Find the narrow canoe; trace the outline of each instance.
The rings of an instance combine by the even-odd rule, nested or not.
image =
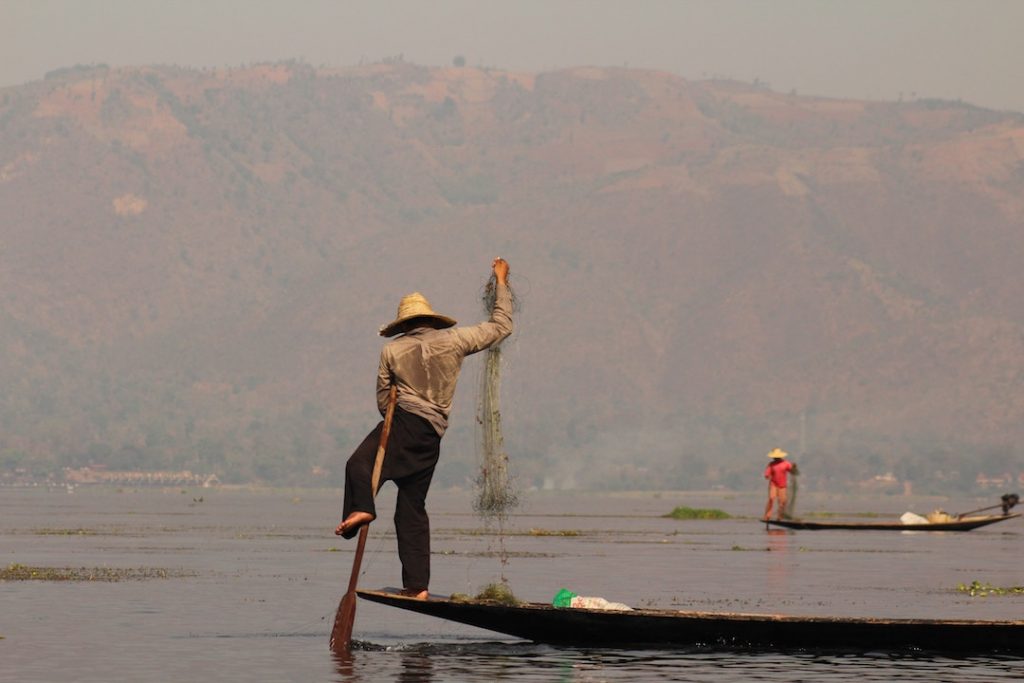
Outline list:
[[[925,650],[992,653],[997,652],[1024,653],[1024,621],[995,621],[818,617],[641,609],[629,611],[611,611],[571,608],[557,608],[541,603],[522,603],[512,606],[489,601],[453,601],[447,597],[431,595],[430,600],[417,600],[399,595],[396,589],[356,591],[363,599],[540,643],[570,646],[635,647],[658,648],[705,646],[747,647],[788,647],[801,649],[882,650]]]
[[[840,529],[849,530],[885,530],[908,531],[967,531],[998,522],[1021,516],[1020,512],[1006,515],[993,515],[966,517],[954,521],[933,523],[911,524],[905,524],[898,522],[819,522],[800,520],[769,520],[765,524],[790,529],[815,530]]]

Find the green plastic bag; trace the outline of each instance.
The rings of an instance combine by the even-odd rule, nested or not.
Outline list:
[[[552,603],[553,607],[571,607],[571,600],[578,595],[562,587],[554,597]]]

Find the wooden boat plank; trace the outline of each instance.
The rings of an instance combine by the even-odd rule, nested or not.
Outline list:
[[[768,520],[766,524],[790,529],[813,530],[841,529],[852,530],[888,530],[911,531],[967,531],[994,523],[1021,516],[1021,512],[1012,514],[970,517],[950,522],[919,524],[905,524],[898,522],[820,522],[804,520]]]
[[[1024,652],[1024,621],[999,621],[845,618],[641,609],[630,611],[610,611],[556,607],[542,603],[524,603],[513,606],[487,601],[453,601],[443,596],[433,596],[428,600],[417,600],[399,595],[393,588],[379,591],[359,590],[358,595],[363,599],[540,643],[575,646],[673,647],[703,645],[792,647],[807,649],[819,648],[900,650],[913,649],[988,652]]]

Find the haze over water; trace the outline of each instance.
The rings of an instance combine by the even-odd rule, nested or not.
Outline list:
[[[308,471],[351,449],[371,417],[377,327],[402,292],[428,287],[456,308],[500,247],[528,296],[506,418],[520,439],[551,431],[512,457],[570,489],[608,463],[606,487],[646,466],[656,485],[694,486],[719,456],[804,443],[804,427],[834,491],[876,474],[935,478],[913,490],[961,491],[993,474],[1022,482],[1020,263],[1024,154],[1020,76],[1024,3],[1015,0],[691,1],[349,3],[8,0],[0,4],[0,224],[5,395],[0,404],[0,478],[72,464],[179,469],[186,453],[235,482]],[[663,651],[555,649],[363,602],[359,604],[352,660],[332,660],[326,643],[355,547],[331,535],[341,509],[338,491],[0,489],[0,565],[138,571],[140,580],[0,582],[0,681],[653,681],[1019,681],[1021,658],[914,653],[812,652],[690,647]],[[969,597],[955,589],[961,583],[1021,586],[1021,518],[965,534],[768,532],[756,521],[763,494],[527,494],[502,545],[472,512],[472,494],[443,490],[436,480],[432,500],[435,593],[470,592],[504,576],[520,599],[547,602],[560,587],[644,607],[836,616],[1020,619],[1024,596]],[[899,514],[978,509],[994,499],[834,498],[803,499],[804,510]],[[364,560],[363,588],[399,584],[388,489]],[[486,110],[488,82],[509,97],[490,110],[513,120],[471,144],[480,117],[458,125],[450,114]],[[465,467],[474,418],[465,400],[441,467]],[[660,517],[677,505],[723,508],[738,519],[678,522]],[[563,352],[590,335],[612,349],[603,366]],[[578,412],[546,410],[551,425],[515,419],[546,400]],[[609,345],[607,322],[643,312],[620,327],[640,333]],[[866,414],[884,426],[874,444],[850,419]],[[993,440],[967,448],[933,432],[944,427],[956,438],[977,434]],[[916,439],[913,462],[889,448],[904,438]],[[770,409],[750,419],[736,408],[751,398]],[[351,70],[379,66],[384,87]],[[624,125],[648,101],[650,118]],[[802,400],[776,413],[789,389]],[[815,442],[830,433],[847,452]],[[718,439],[717,455],[696,440]]]
[[[0,681],[283,681],[698,680],[705,681],[774,680],[864,680],[979,681],[1016,680],[1020,659],[1000,656],[949,657],[934,653],[819,653],[689,647],[671,651],[589,650],[542,646],[361,601],[354,634],[359,643],[350,662],[333,661],[327,643],[335,607],[346,586],[354,545],[331,535],[341,500],[336,491],[154,490],[122,491],[79,488],[74,492],[0,488],[0,551],[4,565],[168,570],[168,578],[106,582],[0,582]],[[506,565],[501,567],[496,536],[486,533],[466,493],[438,489],[431,494],[433,537],[433,593],[472,593],[504,574],[519,599],[546,603],[561,587],[642,607],[814,615],[989,619],[1019,619],[1021,596],[968,597],[955,586],[976,580],[998,586],[1020,585],[1020,519],[967,533],[767,532],[756,520],[761,494],[530,494],[509,524]],[[824,501],[810,496],[799,502],[805,511],[870,512],[894,519],[907,509],[965,511],[990,501],[881,497]],[[360,585],[368,589],[400,584],[390,520],[394,496],[389,486],[381,494],[381,519],[372,527]],[[721,521],[679,521],[660,517],[678,505],[721,508],[741,518]]]

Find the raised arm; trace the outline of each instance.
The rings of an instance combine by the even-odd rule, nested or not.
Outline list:
[[[497,283],[495,305],[488,321],[480,324],[456,329],[465,355],[475,353],[487,348],[509,336],[513,330],[511,295],[507,282],[509,271],[509,264],[500,257],[493,260],[492,267]]]
[[[509,271],[509,264],[503,259],[497,256],[492,263],[492,269],[495,275],[498,285],[507,286],[507,279]]]

